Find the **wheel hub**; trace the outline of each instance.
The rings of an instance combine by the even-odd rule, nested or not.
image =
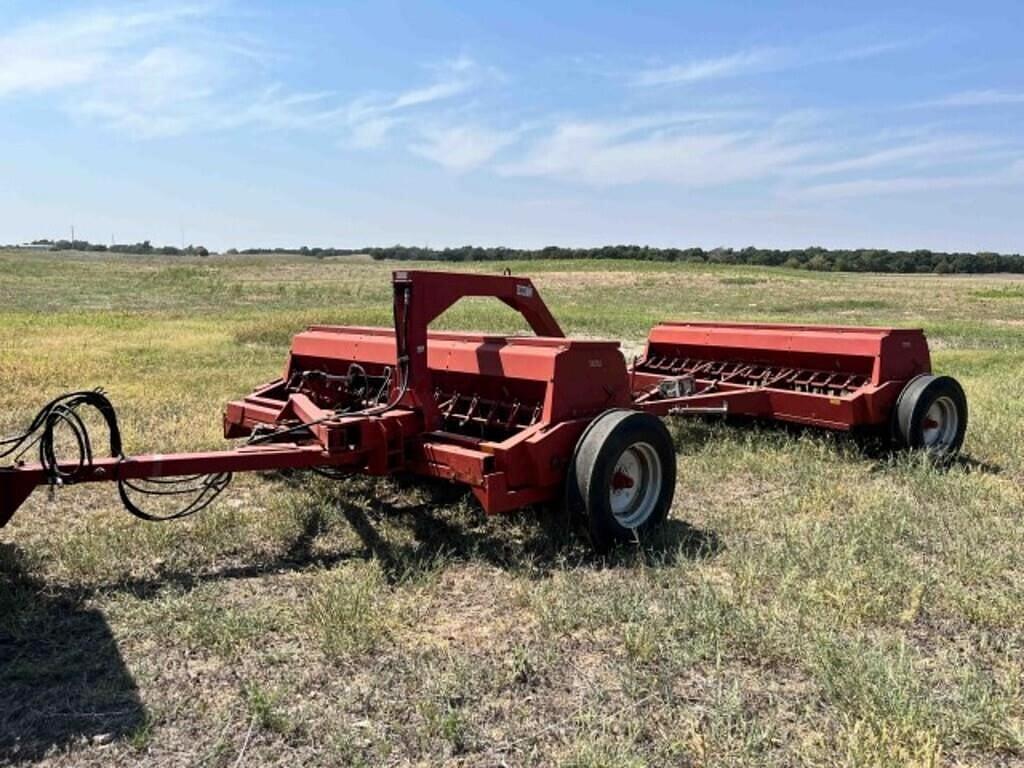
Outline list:
[[[623,490],[633,488],[635,484],[635,480],[631,476],[626,474],[617,468],[612,479],[612,487],[613,491]]]
[[[959,415],[955,404],[951,398],[943,396],[936,399],[929,407],[922,420],[922,437],[925,448],[943,448],[952,444],[956,436],[959,425]]]
[[[609,484],[609,499],[612,512],[618,524],[627,529],[634,529],[642,525],[652,514],[656,505],[662,481],[662,470],[661,461],[655,449],[647,442],[633,444],[625,449],[617,462]]]

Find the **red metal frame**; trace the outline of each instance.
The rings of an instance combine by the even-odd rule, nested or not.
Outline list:
[[[88,482],[292,468],[330,467],[376,475],[409,472],[468,484],[487,513],[495,513],[559,498],[577,441],[594,418],[610,408],[632,408],[660,415],[717,412],[794,422],[839,430],[887,425],[897,397],[907,380],[931,370],[928,346],[920,330],[727,323],[663,323],[651,330],[644,355],[628,368],[616,342],[566,339],[530,280],[518,277],[404,270],[393,273],[395,328],[314,326],[295,336],[283,376],[228,404],[223,418],[226,438],[247,438],[260,429],[268,441],[219,452],[139,456],[96,460],[75,481]],[[494,297],[521,313],[538,336],[518,337],[428,331],[430,323],[463,297]],[[0,527],[37,487],[51,481],[46,469],[36,463],[0,468]],[[379,383],[388,403],[365,397]],[[287,429],[287,442],[277,442],[272,433]]]

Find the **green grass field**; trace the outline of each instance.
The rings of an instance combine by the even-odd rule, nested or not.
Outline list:
[[[941,472],[916,455],[878,456],[831,435],[690,421],[671,425],[677,439],[679,483],[670,525],[651,547],[597,560],[555,510],[533,509],[490,520],[465,496],[366,478],[337,484],[319,477],[243,476],[213,507],[192,520],[163,525],[139,523],[120,509],[113,487],[91,486],[35,495],[0,534],[0,761],[66,765],[236,765],[847,766],[1024,765],[1024,281],[1002,278],[861,275],[628,262],[477,264],[474,269],[530,274],[569,334],[612,337],[637,351],[649,327],[660,319],[739,319],[917,326],[927,331],[936,369],[961,379],[972,409],[964,460]],[[18,431],[46,400],[66,390],[103,386],[119,409],[129,452],[219,447],[221,404],[280,373],[291,335],[311,322],[390,323],[389,263],[248,257],[168,260],[0,252],[0,434]],[[443,327],[508,331],[522,328],[515,316],[489,302],[465,302],[443,318]]]

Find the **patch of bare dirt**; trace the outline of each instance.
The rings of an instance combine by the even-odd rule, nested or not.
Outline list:
[[[531,633],[536,623],[533,616],[521,606],[516,604],[516,595],[512,584],[503,572],[496,568],[477,564],[449,568],[441,575],[439,583],[431,587],[432,596],[427,604],[420,607],[420,620],[400,631],[399,638],[406,645],[423,648],[448,648],[471,651],[488,652],[506,648],[517,640]]]

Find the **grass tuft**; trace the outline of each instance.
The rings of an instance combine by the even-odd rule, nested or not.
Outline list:
[[[376,649],[387,640],[396,617],[389,599],[389,588],[379,566],[372,561],[337,568],[320,576],[308,603],[308,620],[311,628],[317,636],[325,653],[332,658],[339,659]]]

